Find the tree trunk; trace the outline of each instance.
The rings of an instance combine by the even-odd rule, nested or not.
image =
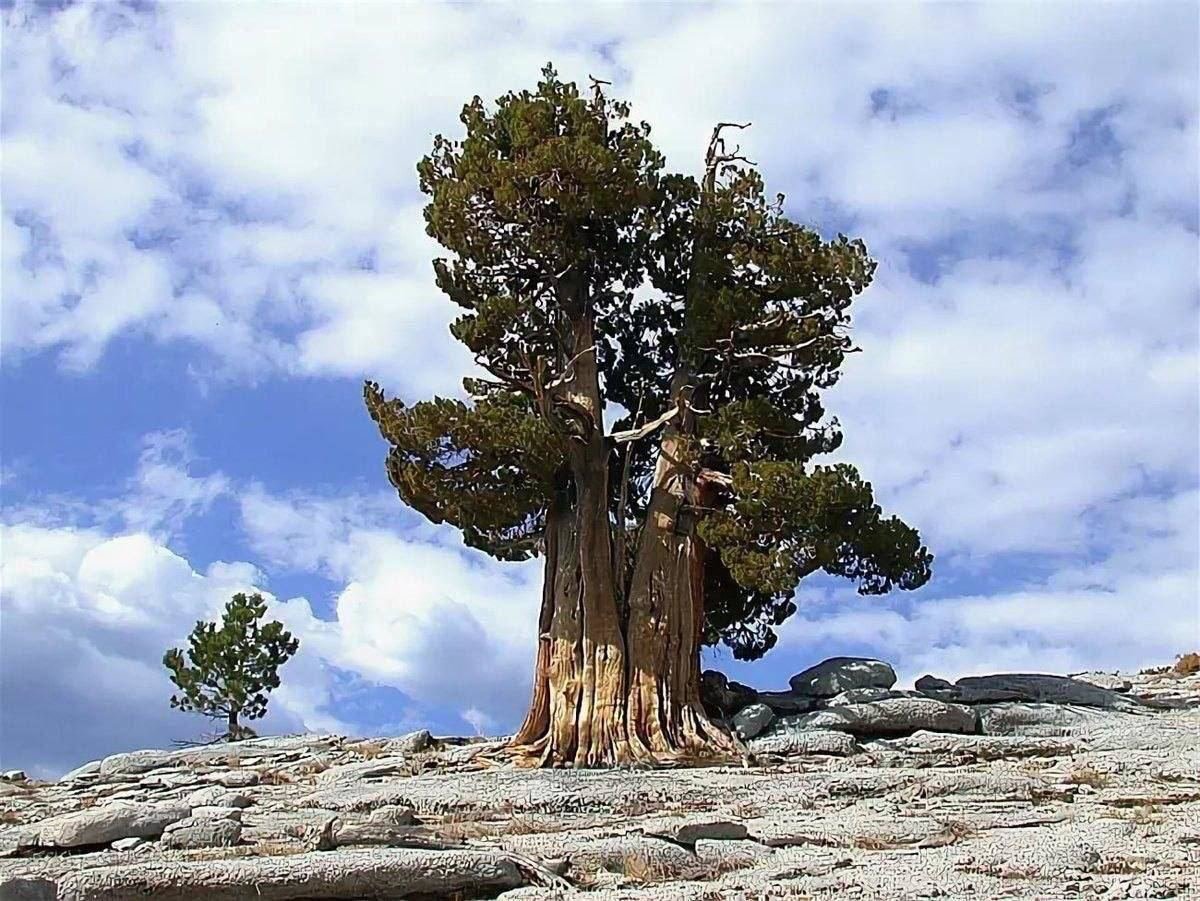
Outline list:
[[[227,739],[230,741],[236,741],[240,736],[239,711],[235,709],[231,709],[228,713],[227,722]]]
[[[631,756],[627,747],[624,704],[625,652],[612,575],[610,537],[604,481],[598,491],[585,485],[571,504],[559,498],[547,517],[545,574],[533,695],[529,712],[512,743],[522,753],[544,765],[602,766],[626,762]]]
[[[727,732],[712,722],[701,705],[699,654],[704,625],[704,547],[694,532],[694,516],[685,507],[701,503],[700,493],[687,456],[686,419],[679,429],[671,425],[663,436],[653,489],[629,591],[628,651],[630,660],[627,704],[631,737],[657,760],[735,752],[737,748]]]
[[[603,435],[603,409],[590,315],[582,285],[563,283],[564,308],[580,310],[573,322],[573,359],[565,367],[564,395],[573,432],[568,441],[569,473],[546,515],[545,572],[533,693],[529,713],[511,744],[528,761],[548,765],[592,767],[643,760],[668,762],[682,756],[734,750],[730,737],[705,716],[699,696],[699,647],[703,623],[702,556],[690,529],[676,526],[681,501],[694,500],[695,481],[683,456],[686,423],[665,431],[648,520],[642,534],[628,600],[628,622],[623,622],[614,572],[608,477],[609,440]],[[682,372],[673,379],[672,397],[679,396],[688,380]],[[543,406],[550,415],[555,397],[542,395]]]

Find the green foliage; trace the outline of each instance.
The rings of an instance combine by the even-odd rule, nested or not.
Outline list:
[[[260,594],[247,595],[238,593],[227,603],[220,623],[198,621],[190,635],[186,657],[181,649],[170,649],[162,659],[179,691],[170,701],[172,707],[234,722],[239,718],[256,719],[265,716],[269,692],[280,685],[278,670],[298,649],[299,643],[279,622],[259,623],[266,612],[266,602]]]
[[[460,527],[467,543],[502,559],[523,559],[540,551],[547,507],[557,492],[572,492],[571,449],[600,425],[572,388],[579,359],[595,360],[602,400],[625,408],[613,431],[633,429],[683,405],[688,412],[673,422],[697,475],[706,470],[731,483],[690,511],[706,549],[706,638],[727,643],[739,657],[757,657],[775,642],[774,629],[793,613],[796,582],[817,570],[854,580],[864,595],[919,587],[929,578],[931,557],[912,528],[882,514],[868,485],[851,466],[813,467],[812,458],[835,451],[843,440],[836,419],[827,419],[819,393],[835,384],[847,355],[855,351],[848,334],[851,301],[869,286],[876,266],[861,241],[839,235],[831,241],[786,217],[782,194],[768,200],[762,177],[726,140],[732,125],[715,130],[701,179],[667,172],[645,123],[633,123],[627,105],[607,98],[597,83],[587,97],[547,66],[536,90],[507,93],[489,108],[477,96],[462,109],[463,139],[435,138],[432,152],[418,166],[428,231],[449,253],[433,263],[437,284],[462,311],[450,331],[473,352],[485,376],[464,381],[470,401],[440,398],[408,406],[367,383],[366,406],[389,445],[388,474],[403,500],[432,520]],[[612,527],[637,533],[644,516],[658,451],[657,434],[629,442],[608,441]]]

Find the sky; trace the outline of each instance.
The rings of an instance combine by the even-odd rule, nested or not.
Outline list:
[[[867,599],[833,578],[806,579],[776,649],[754,664],[706,651],[704,663],[761,688],[782,688],[791,674],[831,654],[870,654],[891,661],[902,677],[1143,667],[1200,646],[1200,321],[1197,178],[1200,8],[1195,2],[983,4],[560,4],[262,3],[3,4],[0,262],[0,765],[47,777],[109,753],[200,737],[207,721],[171,709],[162,653],[238,591],[258,590],[301,642],[260,730],[391,734],[425,726],[443,734],[503,733],[516,727],[529,698],[540,578],[538,563],[497,564],[402,506],[385,479],[383,445],[360,400],[365,377],[410,401],[459,393],[471,360],[445,330],[454,308],[434,287],[414,165],[439,133],[458,135],[461,104],[533,85],[548,59],[569,79],[603,78],[647,122],[671,169],[696,173],[715,121],[750,121],[741,143],[792,217],[822,232],[863,237],[879,263],[875,284],[855,303],[855,353],[826,404],[847,433],[839,457],[856,463],[886,508],[917,527],[936,556],[934,579],[919,591]]]

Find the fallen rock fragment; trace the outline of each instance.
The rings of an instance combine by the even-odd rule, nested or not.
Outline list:
[[[188,795],[186,802],[190,807],[226,807],[245,808],[253,805],[253,800],[246,795],[228,790],[221,786],[212,786],[195,791]]]
[[[164,847],[176,849],[191,849],[221,847],[229,847],[239,844],[242,828],[240,821],[223,817],[189,817],[169,825],[164,831],[161,840]]]
[[[815,755],[848,756],[859,753],[862,749],[853,736],[846,732],[795,727],[787,721],[795,718],[787,717],[778,720],[768,734],[762,735],[748,742],[747,747],[756,754],[772,754],[794,756]]]
[[[401,755],[417,753],[427,750],[432,744],[432,734],[427,730],[418,730],[390,740],[383,746],[383,754],[388,755]]]
[[[149,838],[159,837],[169,825],[190,816],[190,807],[171,804],[163,805],[142,804],[127,802],[114,802],[102,807],[89,808],[51,818],[36,825],[34,844],[40,847],[70,848],[106,844],[128,837]]]
[[[752,738],[760,734],[771,722],[775,716],[774,712],[767,704],[755,703],[744,708],[732,717],[731,722],[740,737],[744,740]]]

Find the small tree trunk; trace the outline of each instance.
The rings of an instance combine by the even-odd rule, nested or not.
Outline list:
[[[228,714],[227,721],[227,739],[230,741],[236,741],[240,737],[239,712],[237,709],[231,709]]]

